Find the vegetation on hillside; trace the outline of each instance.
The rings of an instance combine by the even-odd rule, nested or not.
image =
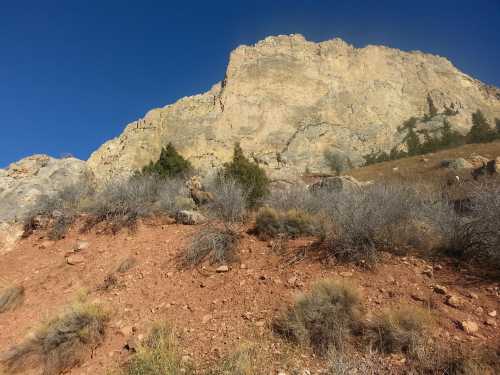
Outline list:
[[[427,114],[421,119],[413,117],[403,123],[398,132],[407,132],[403,140],[404,147],[395,146],[389,153],[382,151],[373,151],[369,154],[364,156],[366,165],[413,156],[431,153],[441,150],[457,147],[467,143],[482,143],[491,142],[500,138],[500,119],[495,119],[496,125],[495,129],[488,123],[483,113],[479,110],[472,114],[472,125],[468,134],[464,135],[457,131],[452,129],[451,125],[446,117],[453,116],[456,112],[447,108],[443,114],[445,116],[442,128],[438,130],[439,135],[432,135],[430,131],[426,129],[417,130],[416,126],[419,121],[427,122],[438,115],[437,111],[431,99],[428,98],[430,110],[429,114]]]
[[[180,155],[171,142],[166,147],[162,148],[159,159],[155,162],[151,161],[149,165],[145,166],[142,170],[141,173],[145,175],[155,175],[162,178],[185,177],[193,170],[191,163]]]
[[[232,179],[238,182],[245,192],[247,197],[247,202],[249,207],[255,207],[269,192],[269,180],[264,170],[256,163],[251,161],[246,158],[240,145],[236,144],[234,147],[233,157],[231,162],[225,164],[223,168],[220,172],[220,178],[227,179]]]

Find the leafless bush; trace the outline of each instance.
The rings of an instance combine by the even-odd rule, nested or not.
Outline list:
[[[105,222],[110,223],[111,229],[114,233],[125,227],[133,229],[136,223],[137,219],[148,216],[155,212],[155,203],[157,202],[162,183],[158,177],[154,176],[141,176],[143,175],[124,180],[110,182],[101,190],[97,192],[87,210],[91,216],[85,225],[84,230],[89,230],[95,225],[101,222]]]
[[[189,197],[189,193],[184,181],[180,179],[163,179],[161,182],[158,193],[158,201],[157,205],[160,211],[174,217],[178,210],[189,209],[193,209],[195,205],[193,200]]]
[[[83,183],[68,186],[53,196],[41,196],[24,219],[24,232],[23,237],[28,237],[36,229],[48,229],[46,228],[39,228],[42,221],[40,217],[44,218],[43,222],[48,224],[49,233],[48,234],[50,239],[57,240],[63,238],[71,224],[73,224],[77,216],[91,199],[94,192],[90,185]]]
[[[24,296],[24,291],[25,293],[24,287],[20,286],[11,286],[0,290],[0,313],[7,312],[5,311],[11,310],[18,306],[22,303]]]
[[[497,265],[500,263],[500,186],[496,185],[479,185],[471,191],[468,200],[468,211],[462,214],[455,213],[443,219],[444,228],[443,229],[446,241],[445,248],[448,254],[461,258],[469,259],[474,258]]]
[[[194,236],[182,262],[184,266],[191,266],[201,264],[205,259],[209,259],[212,264],[220,264],[230,262],[234,260],[237,246],[239,241],[239,235],[234,231],[227,228],[221,229],[212,227],[208,227],[202,229]]]
[[[274,331],[283,337],[296,343],[310,346],[318,353],[324,355],[333,349],[342,350],[352,335],[358,331],[361,326],[361,309],[359,293],[355,288],[349,285],[331,280],[323,280],[314,286],[311,293],[299,296],[292,307],[281,317],[275,320],[273,324]]]
[[[241,223],[245,219],[247,212],[246,208],[247,196],[248,195],[245,191],[235,180],[229,179],[219,179],[210,185],[210,189],[214,196],[213,201],[209,202],[206,207],[209,215],[210,216],[220,220],[227,224]]]
[[[374,184],[355,191],[347,190],[331,194],[328,200],[324,202],[325,211],[333,223],[333,231],[329,237],[330,248],[337,258],[348,260],[366,260],[375,261],[378,250],[383,249],[391,250],[397,247],[403,247],[409,244],[411,234],[416,224],[429,221],[428,217],[433,203],[431,198],[421,196],[420,192],[411,187],[402,185],[394,185]]]
[[[12,348],[2,356],[2,361],[11,374],[27,367],[42,366],[44,375],[58,374],[71,368],[78,364],[86,353],[92,350],[102,342],[105,332],[105,328],[108,316],[101,306],[82,303],[77,303],[69,308],[65,313],[50,321],[39,329],[22,343]]]
[[[267,198],[264,205],[273,208],[279,211],[297,210],[312,214],[316,214],[321,211],[324,207],[321,203],[326,200],[324,192],[320,192],[319,194],[313,194],[304,186],[293,186],[288,189],[273,190]]]

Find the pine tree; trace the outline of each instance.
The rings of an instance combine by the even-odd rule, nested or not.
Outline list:
[[[477,110],[476,112],[472,114],[472,122],[473,124],[469,132],[468,137],[468,143],[483,143],[492,141],[495,137],[494,131],[492,129],[490,125],[481,111]]]
[[[178,177],[185,177],[192,169],[190,162],[183,158],[177,151],[173,145],[170,142],[166,147],[162,149],[159,159],[155,162],[151,162],[148,166],[144,167],[142,171],[143,174],[152,174],[157,175],[163,178]]]
[[[234,148],[233,158],[231,162],[225,164],[223,169],[220,174],[220,177],[236,180],[245,190],[247,194],[247,203],[249,207],[253,207],[257,205],[260,199],[269,193],[269,180],[266,175],[264,170],[256,163],[250,161],[246,158],[240,145],[236,144]]]

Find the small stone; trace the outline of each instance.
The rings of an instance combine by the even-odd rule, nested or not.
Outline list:
[[[484,313],[484,309],[482,307],[478,307],[475,309],[475,313],[478,315],[482,315]]]
[[[423,294],[419,292],[416,292],[411,294],[411,298],[417,301],[421,302],[425,302],[426,300],[426,299],[423,295]]]
[[[479,298],[477,294],[473,292],[470,292],[466,295],[470,298],[473,299],[477,299]]]
[[[176,222],[180,224],[189,225],[196,225],[204,223],[207,221],[206,217],[200,213],[196,211],[186,210],[180,210],[176,215]]]
[[[73,249],[75,252],[79,252],[84,250],[90,247],[90,242],[86,240],[77,240],[75,245]]]
[[[495,320],[491,318],[487,318],[485,322],[486,325],[496,327],[496,325],[497,325]]]
[[[434,292],[438,294],[446,295],[447,293],[448,292],[446,287],[439,285],[435,285],[434,288]]]
[[[240,266],[240,269],[247,269],[247,265],[242,263]]]
[[[207,323],[212,319],[212,315],[208,314],[206,316],[205,314],[202,318],[202,324],[206,324]]]
[[[217,273],[224,273],[229,271],[229,267],[226,265],[223,265],[219,266],[216,270]]]
[[[434,277],[433,276],[433,269],[431,268],[427,268],[422,271],[422,274],[430,278]]]
[[[443,268],[443,266],[438,264],[437,264],[433,266],[434,270],[442,270]]]
[[[124,326],[126,327],[122,327],[119,331],[120,334],[126,337],[127,337],[133,334],[134,328],[131,326]]]
[[[339,275],[343,277],[352,277],[353,275],[353,273],[351,272],[344,271],[346,272],[340,272]]]
[[[287,283],[289,287],[295,287],[298,279],[296,278],[298,277],[294,276],[292,277],[287,280]]]
[[[457,309],[463,306],[463,300],[460,298],[454,295],[448,295],[446,300],[446,304]]]
[[[85,261],[84,257],[82,255],[74,254],[76,255],[71,255],[66,258],[66,260],[67,264],[72,265],[76,265],[83,264]]]
[[[472,334],[478,332],[479,328],[477,324],[477,323],[468,320],[466,321],[461,321],[460,324],[460,328],[465,332],[468,334]]]
[[[491,317],[496,317],[497,315],[497,311],[495,310],[488,312],[488,315]]]
[[[264,327],[265,323],[265,321],[258,321],[254,324],[258,327]]]

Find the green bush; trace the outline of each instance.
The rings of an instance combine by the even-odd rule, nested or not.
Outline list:
[[[247,203],[249,207],[255,207],[259,202],[263,198],[269,193],[269,180],[266,175],[264,170],[256,163],[250,161],[245,157],[239,144],[236,144],[234,148],[234,152],[232,161],[225,164],[220,174],[220,178],[223,178],[227,180],[234,180],[239,183],[244,190],[247,196]]]
[[[155,162],[151,161],[149,165],[145,166],[142,170],[142,174],[154,174],[163,178],[180,177],[184,177],[192,171],[192,167],[191,163],[182,157],[171,143],[169,143],[166,148],[162,149],[159,159]]]
[[[490,142],[495,139],[496,135],[491,126],[487,121],[485,117],[482,112],[479,110],[472,114],[472,126],[468,135],[468,143],[483,143]]]

